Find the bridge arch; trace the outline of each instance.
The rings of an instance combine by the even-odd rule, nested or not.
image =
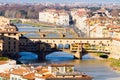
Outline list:
[[[64,49],[70,49],[70,44],[65,44],[64,47]]]
[[[64,45],[60,43],[61,44],[58,44],[57,48],[59,49],[63,49],[64,47]]]
[[[55,38],[59,38],[59,35],[56,33],[49,33],[51,34],[46,34],[47,39],[48,38],[52,38],[50,37]]]
[[[51,60],[49,59],[54,60],[65,60],[74,59],[74,55],[66,52],[51,52],[53,53],[49,53],[49,54],[45,56],[45,59]]]

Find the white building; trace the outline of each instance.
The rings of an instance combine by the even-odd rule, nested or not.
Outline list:
[[[107,28],[105,26],[101,25],[97,24],[99,25],[90,26],[90,37],[98,37],[99,39],[99,37],[103,38],[106,37],[104,29]]]
[[[16,65],[16,61],[12,60],[7,60],[9,61],[0,61],[0,73],[8,70],[11,68],[15,67]]]
[[[60,65],[56,64],[50,64],[52,65],[48,66],[48,70],[52,73],[56,75],[59,73],[63,73],[63,74],[67,73],[71,73],[74,72],[74,65],[66,64],[58,64]]]
[[[69,15],[66,13],[59,13],[58,22],[57,20],[57,25],[61,25],[68,26],[69,24]]]
[[[41,12],[39,12],[39,21],[44,22],[50,23],[58,25],[62,25],[67,26],[69,25],[69,14],[66,12],[62,10],[61,11],[59,10],[52,9],[48,9],[46,10],[45,10]]]
[[[87,18],[86,11],[83,7],[82,9],[75,9],[71,10],[71,13],[72,19],[74,22],[76,27],[77,27],[81,30],[87,29],[86,28],[86,20]]]
[[[33,75],[34,77],[34,75],[34,70],[29,69],[31,68],[23,67],[16,67],[12,69],[10,69],[10,80],[29,80],[33,80],[34,79],[35,78],[33,77],[32,77]],[[29,78],[27,77],[31,78],[31,76],[33,79],[32,79],[27,79]],[[30,76],[29,75],[32,75]]]

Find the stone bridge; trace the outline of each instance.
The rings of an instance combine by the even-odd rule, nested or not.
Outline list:
[[[63,38],[67,36],[69,32],[72,36],[73,34],[73,37],[78,37],[78,36],[74,31],[72,28],[41,28],[43,29],[39,29],[36,31],[20,31],[19,33],[20,37],[22,35],[33,33],[40,35],[41,38],[47,38],[47,35],[50,34],[56,34],[59,36],[57,37]],[[21,27],[21,28],[25,29],[23,28],[29,28],[27,27]]]
[[[61,50],[65,52],[71,53],[72,54],[77,58],[81,59],[85,52],[83,51],[94,52],[100,52],[109,53],[111,49],[111,38],[29,38],[29,40],[22,40],[27,38],[20,38],[20,44],[25,44],[30,42],[28,41],[33,42],[40,42],[49,44],[49,46],[45,46],[47,47],[45,49],[49,51],[51,48],[55,48],[59,50]],[[45,52],[43,59],[47,54]],[[39,49],[41,48],[39,44],[38,50]],[[22,42],[23,41],[25,42]]]
[[[49,34],[56,34],[60,37],[62,38],[66,35],[63,33],[60,34],[59,32],[45,32],[33,31],[24,31],[26,32],[22,31],[24,32],[19,32],[20,37],[22,35],[23,35],[32,33],[40,35],[41,38],[47,38],[45,37]]]

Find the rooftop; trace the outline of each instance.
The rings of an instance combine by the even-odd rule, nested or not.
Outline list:
[[[40,76],[36,76],[39,78],[44,78],[42,79],[50,78],[54,78],[56,77],[52,74],[47,74],[43,76],[38,77]]]
[[[115,28],[120,28],[120,26],[110,25],[106,27],[108,28],[112,28],[117,29]]]
[[[30,70],[30,69],[22,67],[18,68],[16,68],[11,71],[12,74],[21,75],[23,75],[31,71]]]
[[[5,64],[8,62],[6,61],[0,61],[0,65]]]
[[[4,77],[5,78],[10,79],[10,73],[8,72],[3,72],[5,73],[0,73],[0,77]]]
[[[67,66],[65,67],[70,66],[75,66],[72,64],[52,64],[49,66],[54,67],[62,67]]]
[[[25,75],[23,75],[24,80],[25,79],[32,80],[34,80],[35,76],[35,73],[29,73]]]

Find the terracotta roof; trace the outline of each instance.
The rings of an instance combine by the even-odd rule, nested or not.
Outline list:
[[[29,73],[23,76],[24,79],[33,80],[35,79],[35,73]]]
[[[36,73],[42,74],[50,71],[46,69],[43,69],[39,71]]]
[[[52,74],[47,74],[41,77],[40,75],[40,77],[38,76],[36,77],[40,78],[44,78],[45,79],[50,78],[54,78],[56,77]]]
[[[112,38],[113,40],[120,41],[120,38]]]
[[[65,67],[70,66],[75,66],[72,64],[52,64],[49,66],[54,67],[60,67],[67,66]]]
[[[49,70],[47,68],[49,67],[43,66],[39,66],[34,69],[39,72],[40,72],[44,70]]]
[[[38,71],[42,70],[42,66],[39,66],[34,69]]]
[[[7,63],[7,61],[0,61],[0,65]]]
[[[108,28],[120,28],[120,26],[108,25],[110,26],[105,26]]]
[[[30,72],[30,70],[26,68],[24,68],[20,67],[22,68],[17,68],[12,70],[11,73],[14,74],[18,75],[22,75],[28,72]]]
[[[4,73],[0,73],[0,77],[1,77],[5,78],[10,79],[10,73],[8,72],[5,73],[4,71]]]

